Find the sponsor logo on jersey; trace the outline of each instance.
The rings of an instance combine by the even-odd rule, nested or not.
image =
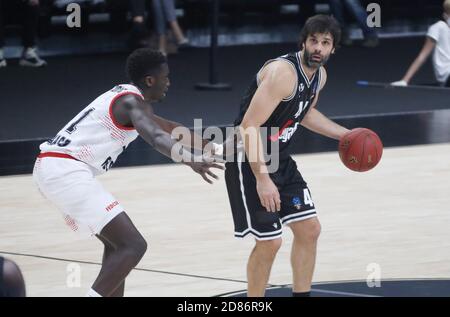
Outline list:
[[[288,120],[279,131],[278,134],[271,135],[269,138],[272,142],[276,142],[278,140],[284,143],[288,142],[298,128],[300,122],[296,122],[294,126],[290,127],[290,125],[295,122],[292,120]]]
[[[53,138],[47,141],[47,144],[52,145],[56,145],[59,147],[64,147],[68,146],[71,142],[71,140],[67,138],[60,135],[58,135]]]
[[[120,85],[116,85],[118,86],[113,87],[113,89],[111,89],[111,92],[120,93],[121,93],[121,92],[126,90],[126,88]]]
[[[288,142],[290,139],[294,134],[298,128],[299,124],[297,121],[293,127],[289,127],[283,130],[282,134],[280,135],[279,140],[284,143]]]
[[[302,93],[303,92],[305,87],[303,83],[300,83],[300,85],[298,87],[299,92]]]
[[[119,205],[119,202],[117,201],[115,201],[113,202],[106,207],[106,211],[108,211],[108,212],[112,210],[112,209],[118,205]]]
[[[114,162],[111,157],[108,157],[101,165],[104,170],[107,171],[113,166]]]

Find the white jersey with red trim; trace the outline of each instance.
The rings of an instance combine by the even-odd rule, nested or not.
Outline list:
[[[122,126],[117,122],[113,116],[111,107],[118,98],[127,94],[133,94],[138,96],[143,99],[142,94],[136,86],[128,84],[121,84],[106,92],[97,98],[85,108],[59,132],[55,137],[40,145],[41,153],[50,152],[64,153],[91,166],[100,174],[106,172],[113,165],[117,158],[125,149],[129,144],[137,138],[138,134],[134,128]]]

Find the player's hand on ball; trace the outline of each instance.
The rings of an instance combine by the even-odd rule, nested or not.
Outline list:
[[[361,172],[369,171],[377,165],[381,159],[383,151],[383,145],[377,134],[372,130],[364,128],[355,128],[344,135],[339,141],[339,145],[338,149],[340,158],[343,164],[348,168],[354,171]]]

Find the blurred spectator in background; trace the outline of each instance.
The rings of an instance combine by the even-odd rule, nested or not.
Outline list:
[[[5,32],[4,31],[6,22],[11,22],[9,21],[5,21],[7,17],[18,15],[21,19],[23,27],[22,38],[23,51],[18,65],[24,66],[37,67],[45,66],[47,63],[38,56],[36,49],[36,39],[39,17],[39,0],[0,0],[0,67],[6,67],[7,63],[4,57],[3,49]]]
[[[315,15],[315,0],[300,0],[299,2],[300,8],[299,12],[300,16],[300,24],[303,25],[305,24],[307,19],[312,16]]]
[[[145,11],[146,9],[145,0],[130,0],[130,6],[132,17],[133,24],[130,39],[130,48],[134,49],[142,47],[148,47],[150,43],[149,44],[148,37],[148,31],[146,27],[145,20]]]
[[[128,28],[127,15],[130,10],[132,21],[131,31],[128,40],[128,45],[131,50],[143,47],[147,47],[150,46],[150,33],[147,28],[147,24],[145,19],[146,11],[146,0],[106,0],[107,10],[110,16],[111,30],[119,33]]]
[[[437,22],[429,27],[424,44],[420,52],[414,61],[410,66],[402,79],[391,84],[395,86],[407,86],[416,73],[428,58],[430,54],[434,51],[433,58],[433,65],[436,78],[440,85],[450,87],[450,0],[445,0],[443,6],[444,11],[443,16],[444,21]]]
[[[352,40],[350,37],[350,31],[347,23],[345,19],[345,8],[353,16],[362,30],[364,37],[363,41],[362,46],[371,48],[372,47],[376,47],[378,45],[379,41],[377,33],[374,28],[367,26],[367,13],[362,6],[359,0],[329,0],[330,9],[332,13],[341,25],[343,31],[342,36],[341,44],[347,46],[352,45]]]
[[[0,297],[25,297],[26,293],[24,280],[21,272],[19,268],[13,261],[5,259],[0,256]]]
[[[156,32],[158,36],[158,42],[159,50],[165,55],[167,55],[167,30],[166,25],[168,22],[175,37],[176,43],[179,48],[185,47],[189,45],[189,40],[185,36],[182,30],[177,21],[175,9],[175,5],[174,0],[152,0],[153,9],[155,26]]]

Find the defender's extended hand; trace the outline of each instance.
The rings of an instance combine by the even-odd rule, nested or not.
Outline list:
[[[210,168],[215,168],[219,169],[224,170],[224,167],[216,163],[203,161],[204,162],[191,162],[185,163],[189,166],[197,173],[201,175],[204,180],[210,184],[212,184],[213,183],[211,179],[209,179],[207,175],[217,180],[218,176],[214,174],[214,173],[210,171]]]

